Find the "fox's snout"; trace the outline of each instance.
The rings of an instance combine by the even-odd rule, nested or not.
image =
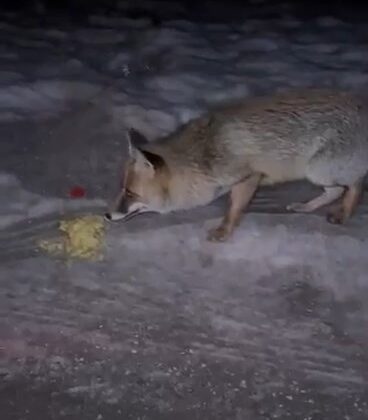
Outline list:
[[[133,201],[124,195],[123,195],[118,198],[117,203],[111,211],[105,213],[104,219],[112,222],[117,221],[127,220],[137,215],[145,210],[145,207],[141,203]]]
[[[126,199],[125,194],[120,194],[118,197],[116,202],[111,211],[105,213],[105,219],[109,221],[117,221],[122,220],[128,216],[129,212],[129,206]]]
[[[118,221],[124,219],[125,215],[123,213],[115,212],[106,212],[104,215],[105,220],[112,222],[113,221]]]

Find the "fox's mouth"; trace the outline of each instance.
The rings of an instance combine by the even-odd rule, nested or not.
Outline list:
[[[133,211],[128,213],[113,212],[109,212],[105,213],[104,217],[106,221],[112,222],[123,221],[127,221],[131,219],[139,214],[144,212],[144,209],[137,209]]]

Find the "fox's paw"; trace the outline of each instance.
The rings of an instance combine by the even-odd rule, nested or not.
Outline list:
[[[219,226],[219,227],[209,230],[207,237],[207,241],[208,240],[212,242],[223,242],[227,240],[230,235],[229,229],[223,226]]]
[[[328,213],[326,218],[328,222],[332,224],[339,225],[344,224],[345,220],[344,214],[342,209],[339,209],[328,212]]]

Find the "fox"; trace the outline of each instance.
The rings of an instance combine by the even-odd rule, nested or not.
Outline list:
[[[134,140],[133,129],[128,130],[128,157],[123,173],[119,194],[105,216],[108,221],[127,220],[144,212],[167,213],[207,205],[221,196],[228,194],[230,199],[220,224],[209,230],[207,239],[216,242],[226,241],[241,222],[242,217],[259,187],[268,186],[294,181],[305,180],[321,188],[321,194],[306,202],[287,204],[286,211],[309,213],[340,200],[339,204],[331,207],[327,214],[327,221],[334,224],[343,224],[352,216],[361,198],[368,165],[368,107],[363,97],[354,93],[337,89],[313,88],[292,90],[255,97],[249,97],[219,106],[182,125],[173,132],[153,142]]]

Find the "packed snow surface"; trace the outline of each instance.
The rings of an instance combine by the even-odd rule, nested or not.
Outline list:
[[[168,133],[218,102],[296,87],[341,87],[364,93],[368,88],[367,22],[353,23],[326,16],[303,21],[286,14],[270,19],[251,17],[227,24],[163,19],[158,26],[149,19],[128,19],[118,15],[92,15],[82,24],[40,22],[40,17],[17,19],[16,15],[0,12],[0,277],[1,298],[0,307],[0,371],[5,404],[4,418],[44,420],[40,413],[52,409],[52,418],[89,419],[233,419],[366,419],[367,408],[367,356],[368,286],[366,201],[348,226],[331,226],[319,215],[281,214],[289,202],[308,198],[311,189],[305,184],[261,191],[252,209],[264,212],[247,216],[232,239],[226,244],[209,244],[205,239],[207,229],[219,221],[224,202],[182,214],[140,217],[128,224],[108,226],[103,261],[71,263],[49,256],[34,248],[38,241],[53,235],[61,218],[87,212],[102,214],[116,192],[126,151],[125,129],[132,126],[152,141]],[[67,191],[79,184],[88,192],[85,199],[70,199]]]

